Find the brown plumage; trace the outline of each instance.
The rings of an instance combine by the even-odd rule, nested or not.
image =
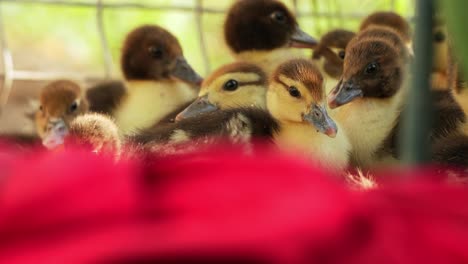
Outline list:
[[[318,45],[314,50],[312,57],[315,60],[322,61],[322,70],[330,77],[334,79],[339,79],[342,73],[343,67],[343,62],[345,55],[345,51],[346,47],[351,40],[355,35],[355,33],[347,30],[340,29],[336,29],[328,32],[322,36]]]
[[[293,58],[304,57],[303,53],[290,47],[305,48],[311,48],[317,46],[317,41],[306,33],[301,30],[294,16],[283,3],[275,0],[241,0],[234,3],[227,14],[224,26],[224,37],[227,44],[237,60],[245,61],[257,64],[269,75],[277,66],[286,60]]]
[[[118,129],[113,121],[108,117],[104,115],[95,113],[87,114],[79,116],[72,121],[70,125],[69,134],[65,139],[65,146],[71,145],[76,146],[86,147],[96,153],[100,153],[108,155],[116,156],[120,155],[121,147],[121,141],[119,136]]]
[[[434,142],[445,141],[444,138],[449,137],[454,133],[459,134],[461,128],[466,122],[466,116],[462,109],[455,100],[451,92],[446,90],[441,91],[437,90],[432,90],[431,93],[431,103],[433,110],[430,114],[432,121],[432,127],[430,133],[430,139],[427,141],[434,145]],[[400,141],[399,137],[401,130],[401,119],[399,119],[383,145],[382,149],[379,151],[379,155],[392,155],[394,158],[399,159],[401,154],[399,147]]]
[[[86,98],[89,103],[89,111],[104,114],[111,115],[115,109],[116,109],[127,93],[127,90],[123,82],[119,81],[108,81],[106,82],[99,83],[91,87],[86,90]]]
[[[177,143],[195,140],[214,138],[223,138],[234,139],[238,137],[250,139],[255,138],[262,138],[271,139],[274,132],[279,126],[275,119],[265,110],[254,108],[244,108],[240,108],[230,109],[219,111],[208,112],[170,124],[165,124],[140,131],[134,135],[128,138],[128,142],[143,144],[150,148],[151,146],[156,144]]]
[[[224,36],[226,42],[233,52],[238,53],[251,50],[270,50],[278,48],[286,47],[294,43],[294,37],[298,29],[298,24],[295,17],[283,3],[275,0],[240,0],[233,5],[228,12],[224,26]]]
[[[458,167],[466,169],[468,166],[468,136],[465,134],[459,133],[456,133],[440,139],[436,141],[432,148],[432,161],[439,164],[451,166]]]
[[[380,12],[376,12],[370,15],[365,19],[361,23],[360,27],[360,31],[364,30],[370,26],[373,25],[386,26],[392,28],[398,32],[401,36],[405,43],[410,43],[412,40],[412,32],[411,28],[409,24],[403,17],[398,14],[394,12],[388,12],[382,11]]]

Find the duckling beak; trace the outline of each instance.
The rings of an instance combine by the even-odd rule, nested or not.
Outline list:
[[[331,109],[333,109],[348,103],[359,97],[363,97],[363,93],[359,86],[353,83],[348,81],[346,82],[340,81],[336,87],[332,89],[332,90],[328,96],[328,104]]]
[[[200,85],[203,80],[203,79],[188,63],[185,58],[181,56],[181,57],[177,58],[175,66],[170,75],[182,81],[198,85]]]
[[[331,119],[327,112],[325,106],[317,105],[312,106],[308,113],[303,116],[304,121],[306,121],[313,125],[317,130],[317,131],[322,133],[332,138],[336,137],[337,131],[337,126],[333,119]]]
[[[296,27],[293,33],[290,38],[290,45],[291,47],[302,48],[313,48],[317,46],[318,45],[318,41],[314,38],[305,32],[297,26]]]
[[[42,144],[48,149],[54,149],[63,144],[66,136],[67,136],[69,132],[67,127],[63,119],[59,118],[51,118],[48,123],[47,127],[47,131],[44,138],[43,137]]]
[[[208,101],[208,95],[204,95],[206,96],[199,97],[192,103],[186,108],[176,116],[175,120],[178,121],[188,118],[196,116],[200,114],[206,113],[218,110],[220,108]]]

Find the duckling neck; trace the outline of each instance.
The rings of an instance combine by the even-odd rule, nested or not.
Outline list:
[[[173,111],[178,107],[196,98],[197,90],[185,83],[179,81],[169,80],[158,81],[144,80],[127,81],[128,93],[115,113],[116,122],[122,134],[128,134],[132,132],[136,129],[143,129],[159,122],[165,116]]]
[[[280,122],[281,129],[274,136],[275,142],[280,149],[299,154],[312,159],[322,166],[328,168],[343,169],[348,165],[350,145],[343,131],[338,127],[338,132],[336,137],[332,138],[324,134],[319,132],[311,125],[306,123],[290,122]]]
[[[278,48],[273,50],[263,51],[257,50],[245,51],[235,54],[236,59],[239,60],[249,62],[260,66],[268,75],[272,73],[276,68],[280,64],[291,59],[296,58],[301,58],[305,57],[303,51],[299,49],[289,48]]]
[[[401,88],[395,95],[390,98],[385,99],[375,98],[361,98],[332,111],[331,115],[337,119],[342,125],[348,136],[353,149],[352,153],[354,164],[363,167],[368,167],[376,162],[376,153],[386,138],[390,133],[398,120],[404,102],[406,91]]]

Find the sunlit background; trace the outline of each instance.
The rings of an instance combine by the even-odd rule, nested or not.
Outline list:
[[[11,52],[13,59],[13,69],[27,74],[18,74],[19,78],[14,80],[8,103],[0,118],[0,132],[33,132],[32,122],[25,116],[35,108],[30,98],[36,97],[40,88],[55,75],[80,81],[84,87],[91,85],[90,80],[106,79],[105,62],[106,50],[101,41],[98,28],[97,5],[101,5],[104,31],[111,57],[110,78],[117,79],[121,78],[119,62],[122,42],[128,32],[141,24],[157,24],[166,28],[178,37],[188,61],[201,75],[205,75],[219,66],[233,60],[224,42],[222,30],[226,9],[235,1],[203,0],[105,0],[98,2],[94,0],[64,0],[60,1],[28,0],[0,0],[1,16],[4,32],[3,42]],[[411,20],[414,10],[414,0],[284,0],[290,9],[296,12],[300,26],[308,33],[318,38],[327,31],[337,27],[356,31],[361,18],[376,10],[393,10]],[[3,78],[4,68],[3,62],[0,69]],[[201,23],[197,24],[199,18]]]

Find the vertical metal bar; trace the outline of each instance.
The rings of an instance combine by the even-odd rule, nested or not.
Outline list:
[[[298,2],[297,0],[293,0],[293,11],[296,16],[298,16]]]
[[[403,134],[402,139],[402,152],[403,161],[408,164],[422,164],[429,161],[430,157],[429,136],[431,125],[431,111],[430,74],[432,62],[432,45],[427,45],[427,43],[432,43],[432,29],[434,6],[433,0],[417,0],[416,7],[416,15],[415,20],[416,24],[415,37],[415,50],[414,63],[412,66],[412,81],[409,91],[407,106],[407,110],[404,114],[403,126],[402,130]]]
[[[105,32],[104,26],[103,15],[103,7],[102,0],[97,0],[96,3],[96,15],[97,27],[101,45],[103,58],[103,62],[105,71],[105,79],[110,79],[112,75],[112,57]]]
[[[0,114],[2,114],[5,106],[8,101],[11,91],[13,83],[14,71],[13,58],[11,52],[8,47],[6,34],[4,24],[4,20],[1,3],[0,4],[0,38],[1,42],[0,42],[2,50],[2,59],[4,70],[3,86],[0,92]]]
[[[199,43],[201,50],[202,57],[204,64],[205,70],[204,68],[205,74],[205,75],[209,73],[210,71],[210,64],[208,56],[208,53],[204,36],[203,23],[202,19],[203,17],[203,0],[197,0],[196,3],[196,25],[198,33],[199,39]]]

